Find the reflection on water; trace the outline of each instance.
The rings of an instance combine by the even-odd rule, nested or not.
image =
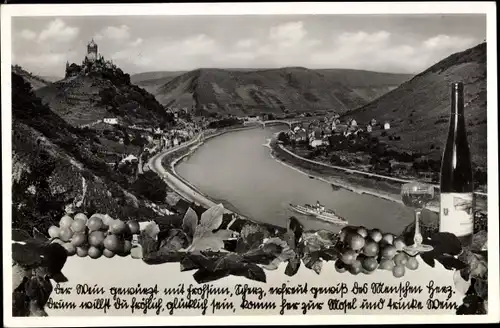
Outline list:
[[[287,218],[295,215],[307,229],[320,229],[339,230],[335,226],[303,216],[289,209],[289,204],[315,204],[318,200],[328,208],[332,209],[339,215],[348,219],[350,225],[363,225],[369,228],[378,228],[384,231],[398,233],[413,220],[412,211],[399,204],[364,194],[358,194],[308,177],[279,163],[271,158],[269,148],[263,146],[268,138],[284,128],[277,126],[264,129],[256,129],[229,133],[209,140],[185,161],[178,165],[177,172],[205,194],[216,200],[226,200],[230,208],[237,208],[238,212],[255,220],[282,226],[286,226]]]

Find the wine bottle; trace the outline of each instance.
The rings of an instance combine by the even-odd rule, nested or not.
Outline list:
[[[439,232],[451,232],[459,238],[463,246],[471,244],[474,225],[474,220],[473,213],[475,202],[473,184],[473,174],[471,158],[467,139],[466,126],[464,114],[464,92],[462,83],[452,83],[451,90],[451,108],[449,130],[442,161],[440,179],[440,223]]]

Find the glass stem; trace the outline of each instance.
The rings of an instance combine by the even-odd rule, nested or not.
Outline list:
[[[415,227],[414,242],[416,246],[420,245],[421,244],[423,240],[420,230],[420,224],[419,224],[421,213],[421,209],[417,209],[419,210],[415,210]]]

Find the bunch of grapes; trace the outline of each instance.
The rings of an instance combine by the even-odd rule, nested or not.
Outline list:
[[[339,235],[339,242],[337,246],[341,254],[339,258],[335,263],[336,271],[342,273],[348,271],[352,274],[356,275],[360,273],[372,274],[376,269],[392,271],[393,276],[399,278],[404,276],[406,270],[416,270],[418,267],[418,260],[414,257],[408,255],[403,250],[406,245],[403,239],[392,234],[388,233],[384,234],[378,229],[369,230],[363,227],[353,227],[349,226],[342,229]]]
[[[63,216],[59,222],[59,226],[52,225],[48,231],[53,243],[59,243],[66,249],[68,256],[78,255],[80,257],[84,257],[88,256],[94,259],[100,258],[103,255],[108,258],[112,258],[117,254],[121,256],[126,256],[130,254],[132,247],[132,239],[134,235],[139,234],[140,227],[137,221],[131,220],[126,223],[118,219],[113,219],[107,215],[99,214],[93,214],[89,219],[84,213],[78,213],[73,218],[68,215]]]

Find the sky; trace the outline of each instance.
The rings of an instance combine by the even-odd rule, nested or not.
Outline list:
[[[415,15],[398,14],[386,15],[276,15],[206,16],[116,16],[12,17],[12,62],[35,74],[46,76],[64,76],[66,61],[80,64],[86,53],[86,45],[93,37],[99,48],[99,52],[106,59],[110,59],[126,72],[132,74],[151,71],[181,71],[202,68],[273,68],[291,66],[298,66],[310,68],[348,68],[387,72],[416,74],[451,54],[474,46],[486,40],[486,15],[441,15],[437,14]]]

